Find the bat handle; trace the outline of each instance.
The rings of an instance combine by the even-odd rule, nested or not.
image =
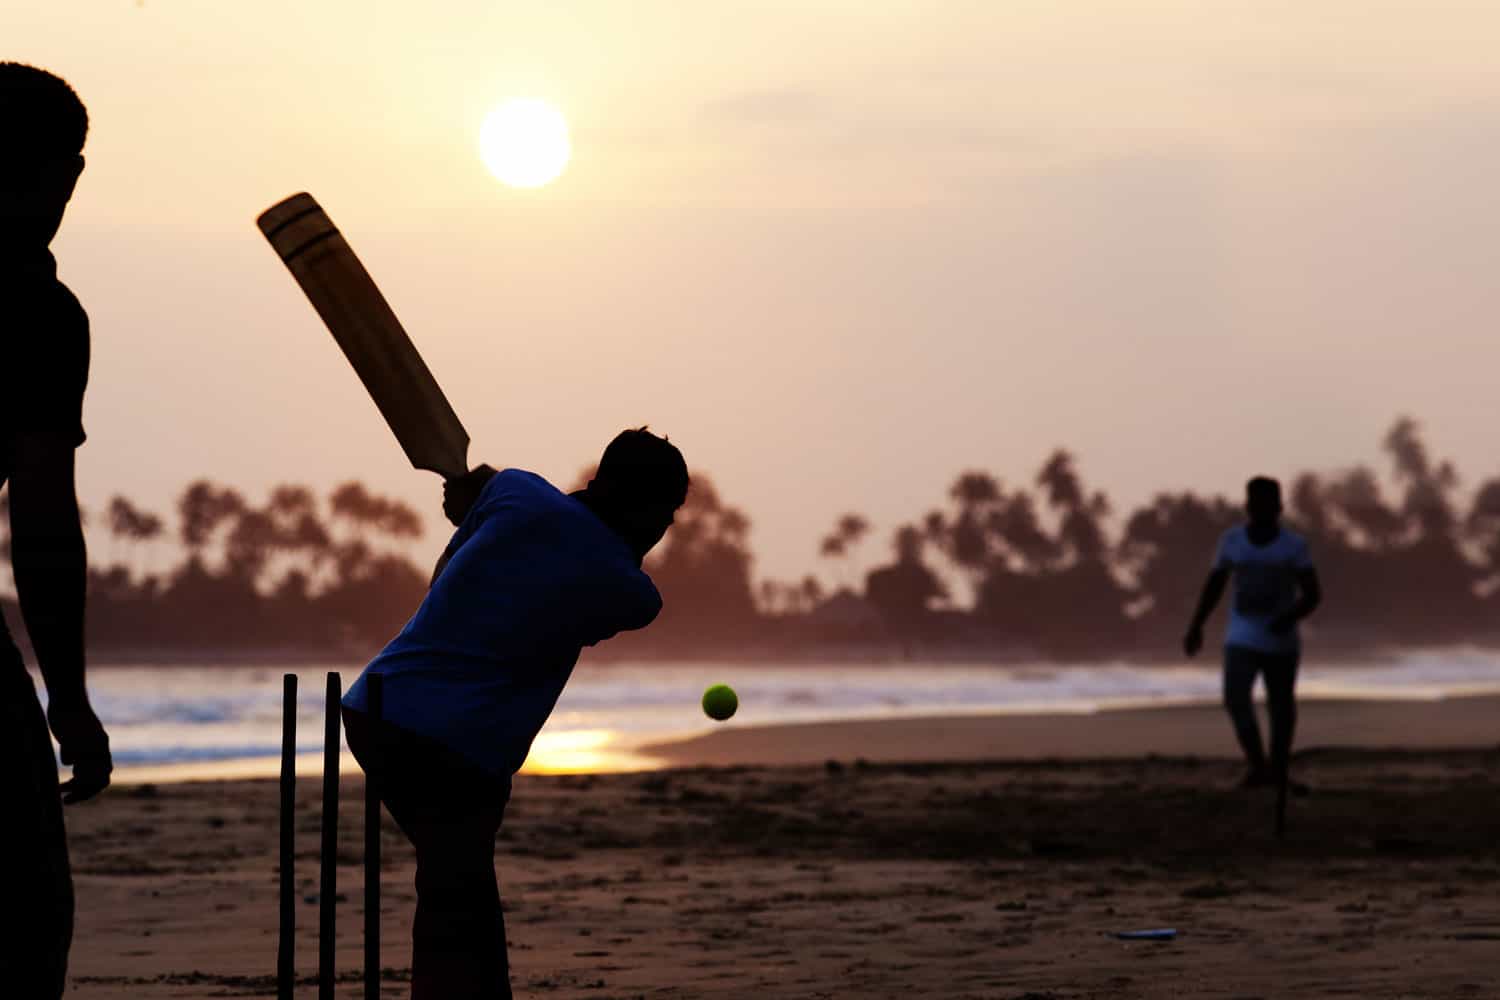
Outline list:
[[[493,476],[493,471],[482,465],[474,469],[452,474],[440,471],[439,474],[444,476],[443,499],[443,512],[450,521],[456,524],[461,523],[478,498],[488,480],[488,475],[482,481],[474,478],[474,473],[485,470]]]
[[[435,467],[429,468],[441,476],[446,484],[462,479],[472,471],[468,466],[468,458],[466,454],[452,456],[447,462],[435,463]]]

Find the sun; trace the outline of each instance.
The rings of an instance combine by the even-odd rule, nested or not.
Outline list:
[[[508,100],[490,112],[481,126],[479,141],[481,156],[487,168],[501,183],[520,188],[536,188],[555,180],[562,172],[570,159],[571,147],[566,120],[556,108],[542,100],[517,98]]]

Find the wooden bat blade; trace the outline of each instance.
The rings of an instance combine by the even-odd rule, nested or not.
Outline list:
[[[355,370],[414,467],[452,478],[466,473],[469,436],[394,313],[345,239],[313,197],[301,192],[271,207],[257,219],[258,226],[299,284]]]

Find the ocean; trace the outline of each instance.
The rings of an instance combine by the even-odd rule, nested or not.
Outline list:
[[[1084,714],[1116,708],[1217,702],[1219,673],[1211,657],[1196,664],[1147,666],[1128,664],[989,666],[934,663],[581,663],[536,744],[525,769],[538,772],[647,770],[660,764],[638,751],[645,744],[701,734],[718,726],[752,726],[778,723],[965,714],[1058,712]],[[311,664],[299,666],[90,666],[89,684],[94,704],[109,730],[120,782],[275,775],[279,765],[282,677],[289,670],[299,676],[298,725],[299,772],[313,775],[320,770],[325,675],[338,669],[346,688],[358,675],[360,666]],[[1500,692],[1500,655],[1477,649],[1412,654],[1371,667],[1305,665],[1298,686],[1302,698],[1433,699]],[[707,720],[698,705],[703,689],[714,683],[729,683],[739,693],[740,711],[726,724]]]

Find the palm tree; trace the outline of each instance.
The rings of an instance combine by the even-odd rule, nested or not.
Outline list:
[[[810,574],[803,578],[799,588],[800,594],[800,606],[803,611],[808,611],[818,606],[823,600],[825,595],[821,582],[814,576]]]
[[[648,557],[645,567],[659,587],[668,611],[664,620],[675,630],[709,631],[715,629],[731,631],[751,626],[755,619],[757,594],[750,575],[753,560],[748,543],[750,521],[742,511],[723,502],[707,475],[700,473],[694,475],[691,491],[664,540]]]
[[[776,581],[768,579],[762,581],[757,588],[760,608],[762,614],[771,615],[787,611],[787,603],[782,586]]]
[[[401,539],[416,539],[422,535],[422,520],[415,510],[405,503],[372,494],[359,482],[349,482],[338,487],[330,495],[330,506],[336,518],[343,518],[353,525],[357,533],[376,531]]]
[[[248,507],[242,496],[231,488],[218,486],[206,480],[200,480],[190,484],[177,503],[181,520],[180,538],[191,554],[197,556],[201,554],[219,527],[231,521]]]
[[[848,564],[852,559],[853,551],[870,531],[870,523],[864,516],[856,513],[846,513],[838,518],[832,532],[824,538],[820,544],[820,555],[827,559],[840,560],[843,570],[840,576],[844,578],[845,589],[849,589],[847,577],[853,570]]]
[[[138,555],[138,546],[149,545],[164,535],[165,527],[163,519],[155,514],[136,507],[124,496],[117,495],[111,499],[106,514],[108,529],[114,539],[124,542],[132,554]],[[132,576],[141,569],[139,557],[131,568]]]
[[[924,633],[929,620],[932,602],[948,598],[947,588],[934,572],[923,562],[922,554],[927,541],[922,530],[915,525],[907,524],[899,527],[893,535],[892,544],[896,557],[893,563],[873,569],[866,577],[865,592],[868,601],[879,613],[893,636],[900,639],[904,650],[910,654],[910,644]]]
[[[1406,488],[1401,511],[1425,539],[1435,540],[1451,534],[1458,521],[1451,496],[1459,485],[1455,466],[1449,461],[1433,462],[1421,437],[1418,424],[1410,418],[1402,417],[1395,423],[1383,442],[1386,452],[1391,456],[1397,481]]]
[[[264,511],[271,524],[273,546],[282,557],[295,560],[283,575],[277,589],[283,593],[308,589],[316,573],[331,555],[332,536],[319,517],[317,499],[311,489],[298,485],[280,485],[273,490]]]
[[[1044,491],[1048,505],[1056,512],[1059,519],[1058,540],[1073,560],[1088,563],[1102,562],[1108,559],[1109,545],[1103,523],[1111,512],[1109,500],[1102,492],[1088,494],[1076,469],[1074,458],[1068,451],[1059,449],[1049,458],[1038,474],[1036,482]]]
[[[371,536],[383,534],[397,540],[411,540],[421,537],[423,530],[422,520],[415,510],[404,503],[373,494],[358,482],[347,482],[331,492],[329,502],[335,522],[349,525],[349,537],[331,543],[326,549],[341,585],[373,574],[382,556],[378,554]]]

